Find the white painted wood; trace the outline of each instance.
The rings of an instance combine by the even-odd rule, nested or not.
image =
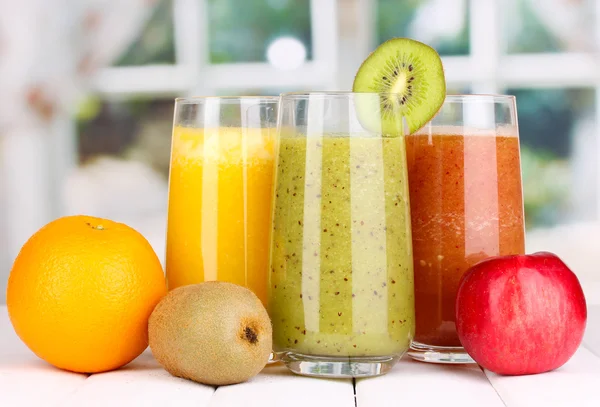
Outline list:
[[[338,68],[336,77],[337,83],[336,89],[341,90],[349,90],[351,89],[356,71],[366,57],[375,49],[377,40],[376,25],[376,17],[377,7],[376,0],[339,0],[337,9],[338,13],[337,19],[338,23]]]
[[[87,376],[59,370],[38,360],[29,362],[18,362],[10,363],[0,362],[0,406],[12,407],[27,406],[57,406],[86,381]]]
[[[58,404],[85,382],[87,375],[73,373],[62,371],[51,366],[38,358],[23,344],[15,333],[9,320],[6,307],[0,305],[0,406],[53,406]]]
[[[491,383],[508,407],[530,407],[534,406],[559,407],[575,406],[580,407],[597,407],[600,403],[599,387],[600,383],[600,359],[584,347],[580,347],[571,360],[562,367],[556,370],[542,374],[525,376],[500,376],[489,371],[485,372]]]
[[[206,9],[204,3],[196,0],[173,0],[173,7],[176,64],[190,67],[195,71],[199,71],[201,64],[205,62],[206,56],[207,31],[203,24],[205,19],[202,14]],[[194,82],[190,83],[190,88],[196,81],[195,79]]]
[[[164,407],[168,406],[195,407],[201,407],[208,406],[215,388],[172,376],[160,367],[149,351],[145,353],[124,368],[114,371],[90,376],[61,406],[70,407],[87,406],[85,407],[123,406]]]
[[[202,81],[210,83],[213,88],[224,90],[257,89],[298,88],[327,89],[328,85],[332,79],[332,72],[327,63],[320,61],[308,61],[297,69],[288,71],[280,70],[267,63],[238,63],[211,65],[207,66],[202,73]]]
[[[199,79],[203,82],[214,81],[209,84],[216,89],[253,89],[268,87],[283,87],[287,88],[300,87],[322,90],[336,74],[327,63],[320,61],[309,61],[297,70],[289,71],[281,71],[266,63],[241,63],[206,65],[206,71],[196,72],[183,65],[153,65],[134,67],[113,67],[104,69],[95,76],[92,82],[92,90],[105,95],[137,95],[160,96],[166,94],[178,94],[189,90],[195,79]],[[582,53],[538,53],[501,56],[497,62],[496,77],[489,78],[489,72],[479,69],[476,61],[467,56],[442,56],[447,83],[450,85],[483,83],[499,84],[503,87],[545,88],[590,87],[596,86],[600,81],[600,72],[597,68],[600,59],[597,55]],[[564,75],[559,67],[568,65],[573,75]],[[268,78],[275,74],[275,82],[271,83]],[[247,76],[243,73],[250,68]],[[231,77],[232,73],[239,76]]]
[[[126,367],[116,371],[88,376],[55,369],[32,354],[13,332],[5,306],[0,306],[0,406],[106,406],[110,405],[145,406],[201,406],[319,407],[354,406],[353,386],[351,380],[327,380],[296,376],[280,365],[269,366],[260,374],[246,383],[221,387],[217,389],[171,376],[159,366],[148,351]],[[358,379],[356,385],[356,401],[358,407],[414,405],[423,405],[507,407],[598,406],[598,386],[600,382],[600,358],[583,346],[566,365],[556,371],[538,375],[515,377],[502,377],[488,371],[483,372],[476,366],[444,366],[415,362],[405,358],[387,375],[370,379]],[[588,326],[584,340],[585,346],[597,352],[600,348],[600,306],[593,305],[588,308]]]
[[[186,66],[162,65],[147,65],[138,67],[114,67],[103,69],[94,76],[91,81],[91,88],[93,92],[100,94],[106,98],[113,96],[122,97],[130,97],[138,95],[154,96],[173,95],[179,95],[185,93],[190,87],[198,73],[193,71],[190,67]]]
[[[448,366],[431,364],[414,361],[405,356],[391,372],[386,375],[368,379],[357,379],[356,390],[357,407],[364,407],[430,406],[437,405],[447,407],[455,406],[460,407],[500,407],[505,406],[490,384],[482,370],[477,365]]]
[[[499,19],[501,8],[496,0],[479,0],[470,2],[469,22],[470,28],[470,62],[472,65],[472,70],[478,72],[482,79],[473,81],[471,88],[472,93],[498,93],[497,73],[498,63],[500,58],[501,50],[501,36],[502,38],[501,25]]]
[[[316,66],[320,67],[319,71],[322,76],[322,83],[318,82],[317,77],[313,78],[313,86],[318,85],[325,87],[322,89],[337,89],[337,68],[339,47],[338,22],[338,9],[337,0],[310,0],[312,47],[313,61]]]
[[[499,80],[508,87],[543,88],[560,88],[582,86],[593,86],[600,81],[600,70],[598,70],[599,57],[593,54],[579,53],[537,53],[535,54],[523,54],[509,55],[501,59],[498,69]],[[557,79],[562,66],[569,66],[570,74],[561,79]]]
[[[192,62],[193,82],[186,92],[187,96],[214,95],[216,90],[211,82],[205,80],[205,70],[210,64],[210,49],[209,26],[210,15],[207,0],[179,0],[193,3],[181,11],[183,13],[190,14],[185,17],[188,34],[184,37],[178,39],[179,44],[185,41],[187,47],[195,47],[194,56]],[[175,17],[175,25],[184,24],[183,15],[180,14]]]
[[[254,407],[354,407],[354,392],[351,380],[330,380],[305,377],[293,375],[283,366],[278,364],[265,367],[262,373],[245,383],[223,387],[219,387],[211,401],[210,407],[231,407],[235,406]]]
[[[588,349],[600,358],[600,304],[596,305],[588,305],[588,319],[586,329],[584,336],[583,342],[587,349]]]
[[[287,73],[278,71],[267,63],[251,64],[211,64],[208,60],[207,12],[206,1],[175,0],[174,10],[177,65],[166,66],[112,67],[104,70],[95,78],[94,89],[106,95],[140,95],[157,96],[165,94],[207,94],[221,90],[280,88],[346,89],[356,70],[355,63],[338,65],[337,54],[363,60],[365,44],[372,43],[377,28],[374,19],[377,3],[373,0],[340,1],[338,5],[335,0],[311,0],[311,24],[313,40],[313,61],[298,69]],[[470,0],[470,55],[443,57],[446,76],[449,87],[471,85],[472,91],[489,92],[507,87],[560,88],[578,86],[596,86],[600,83],[599,56],[593,53],[566,53],[504,54],[504,40],[502,19],[511,18],[504,0]],[[353,4],[360,13],[354,36],[348,34],[347,30],[338,30],[336,26],[340,16]],[[563,66],[569,66],[571,75],[564,75]],[[596,35],[600,36],[600,24],[596,24]]]

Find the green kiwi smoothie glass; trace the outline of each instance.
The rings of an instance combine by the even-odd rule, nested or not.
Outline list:
[[[331,377],[367,377],[386,373],[409,348],[415,329],[412,245],[405,142],[400,118],[390,118],[380,109],[386,96],[381,93],[328,93],[282,94],[280,102],[271,245],[269,296],[269,311],[273,325],[273,349],[289,369],[298,374]]]

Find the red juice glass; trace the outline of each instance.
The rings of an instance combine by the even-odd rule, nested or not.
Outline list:
[[[406,139],[411,211],[415,284],[416,335],[409,354],[416,360],[441,363],[473,363],[472,359],[465,352],[456,333],[455,318],[455,299],[460,279],[469,268],[479,261],[492,256],[516,254],[523,254],[525,249],[524,216],[518,130],[515,98],[511,96],[491,95],[448,95],[439,113],[425,127]]]

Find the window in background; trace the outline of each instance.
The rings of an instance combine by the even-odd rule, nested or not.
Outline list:
[[[503,7],[507,49],[508,53],[570,52],[593,51],[595,47],[594,18],[595,0],[507,0],[502,2]]]
[[[377,0],[377,40],[379,44],[393,37],[410,37],[426,43],[432,46],[442,55],[469,55],[469,2],[465,0],[413,0],[409,1],[387,0]]]
[[[507,93],[517,96],[517,101],[520,131],[526,221],[528,229],[578,221],[595,221],[598,205],[597,178],[598,174],[597,159],[598,152],[597,129],[595,121],[595,90],[590,88],[582,89],[508,89]]]
[[[133,42],[123,54],[113,65],[116,66],[135,66],[151,64],[175,64],[175,58],[174,30],[173,7],[173,0],[159,0],[157,5],[147,23],[137,39]]]
[[[118,101],[105,101],[95,98],[91,98],[81,105],[77,120],[79,139],[79,162],[85,164],[100,156],[113,156],[125,159],[131,159],[143,162],[150,166],[164,177],[168,177],[169,154],[174,104],[173,98],[163,99],[133,99]]]
[[[284,0],[261,0],[245,1],[223,0],[207,0],[208,7],[210,63],[263,62],[271,59],[266,56],[293,51],[304,60],[310,60],[312,56],[312,47],[310,5],[310,1]]]
[[[90,99],[80,106],[77,122],[79,141],[79,165],[66,180],[63,191],[66,211],[70,214],[80,213],[112,219],[132,226],[148,239],[161,259],[164,253],[167,198],[167,185],[174,102],[170,99],[132,99],[117,101],[104,101],[97,99]]]

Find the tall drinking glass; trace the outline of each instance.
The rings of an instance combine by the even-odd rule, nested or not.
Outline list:
[[[406,137],[411,204],[415,283],[416,317],[416,335],[409,354],[417,360],[444,363],[468,363],[472,361],[461,346],[455,327],[455,300],[460,279],[470,266],[487,257],[524,253],[524,216],[518,130],[515,98],[511,96],[472,95],[448,95],[442,108],[432,121],[415,134]]]
[[[269,305],[274,334],[274,350],[292,372],[315,376],[344,377],[374,376],[387,372],[408,349],[414,333],[414,294],[408,182],[404,136],[382,132],[386,125],[377,109],[386,95],[342,93],[282,94],[279,116],[279,141],[274,196]]]
[[[225,281],[248,287],[266,304],[267,297],[270,221],[278,97],[201,97],[176,99],[175,109],[169,187],[166,270],[169,289],[210,280]]]

